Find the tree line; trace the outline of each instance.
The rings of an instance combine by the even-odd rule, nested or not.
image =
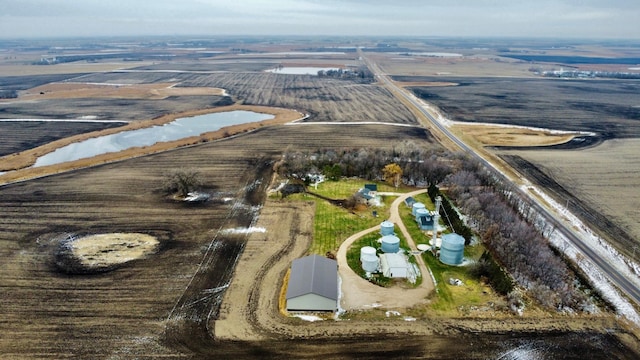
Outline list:
[[[550,308],[563,309],[587,310],[590,306],[586,295],[581,291],[575,281],[577,277],[569,267],[553,250],[540,229],[536,227],[534,213],[526,200],[522,199],[505,184],[499,182],[483,169],[481,165],[470,160],[466,166],[450,174],[443,182],[451,198],[455,199],[456,204],[470,219],[469,224],[480,236],[483,242],[496,259],[513,277],[521,285],[541,304]]]
[[[402,173],[401,182],[411,186],[426,186],[439,183],[452,171],[452,166],[458,160],[456,155],[444,151],[440,148],[419,146],[410,141],[405,141],[390,149],[374,148],[347,148],[339,149],[329,148],[308,152],[297,151],[290,148],[285,152],[283,161],[278,170],[280,175],[287,178],[298,179],[309,183],[314,175],[323,174],[329,179],[337,180],[341,177],[358,177],[372,181],[384,181],[383,168],[390,163],[396,163],[401,167]]]

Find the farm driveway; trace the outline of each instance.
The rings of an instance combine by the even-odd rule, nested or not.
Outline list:
[[[348,249],[354,241],[369,233],[380,229],[379,225],[355,234],[346,239],[339,248],[337,254],[338,267],[341,280],[341,308],[346,310],[359,309],[366,309],[374,307],[395,308],[402,308],[411,307],[422,302],[426,302],[426,298],[435,288],[430,273],[421,257],[416,257],[422,276],[422,282],[419,287],[411,289],[401,288],[397,286],[389,288],[383,288],[373,284],[357,275],[347,264],[346,255]],[[400,218],[398,207],[407,197],[416,195],[427,191],[426,188],[412,192],[399,195],[394,201],[391,206],[389,221],[394,222],[398,227],[406,239],[412,251],[417,249],[415,243]]]

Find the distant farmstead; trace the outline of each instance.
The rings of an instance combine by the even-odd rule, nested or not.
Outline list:
[[[337,261],[317,255],[313,255],[297,259],[292,262],[291,273],[287,290],[286,298],[287,302],[286,307],[287,311],[334,311],[337,309],[338,297],[338,282]]]

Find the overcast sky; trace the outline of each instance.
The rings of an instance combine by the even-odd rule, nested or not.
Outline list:
[[[136,35],[397,35],[426,36],[517,36],[536,37],[640,39],[640,0],[405,0],[139,0],[0,0],[0,38]]]

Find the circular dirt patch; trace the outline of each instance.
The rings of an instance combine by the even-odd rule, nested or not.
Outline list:
[[[61,243],[55,253],[55,262],[57,267],[68,273],[98,273],[112,270],[130,261],[138,259],[156,252],[159,242],[154,236],[140,233],[109,233],[91,235],[70,239]]]

